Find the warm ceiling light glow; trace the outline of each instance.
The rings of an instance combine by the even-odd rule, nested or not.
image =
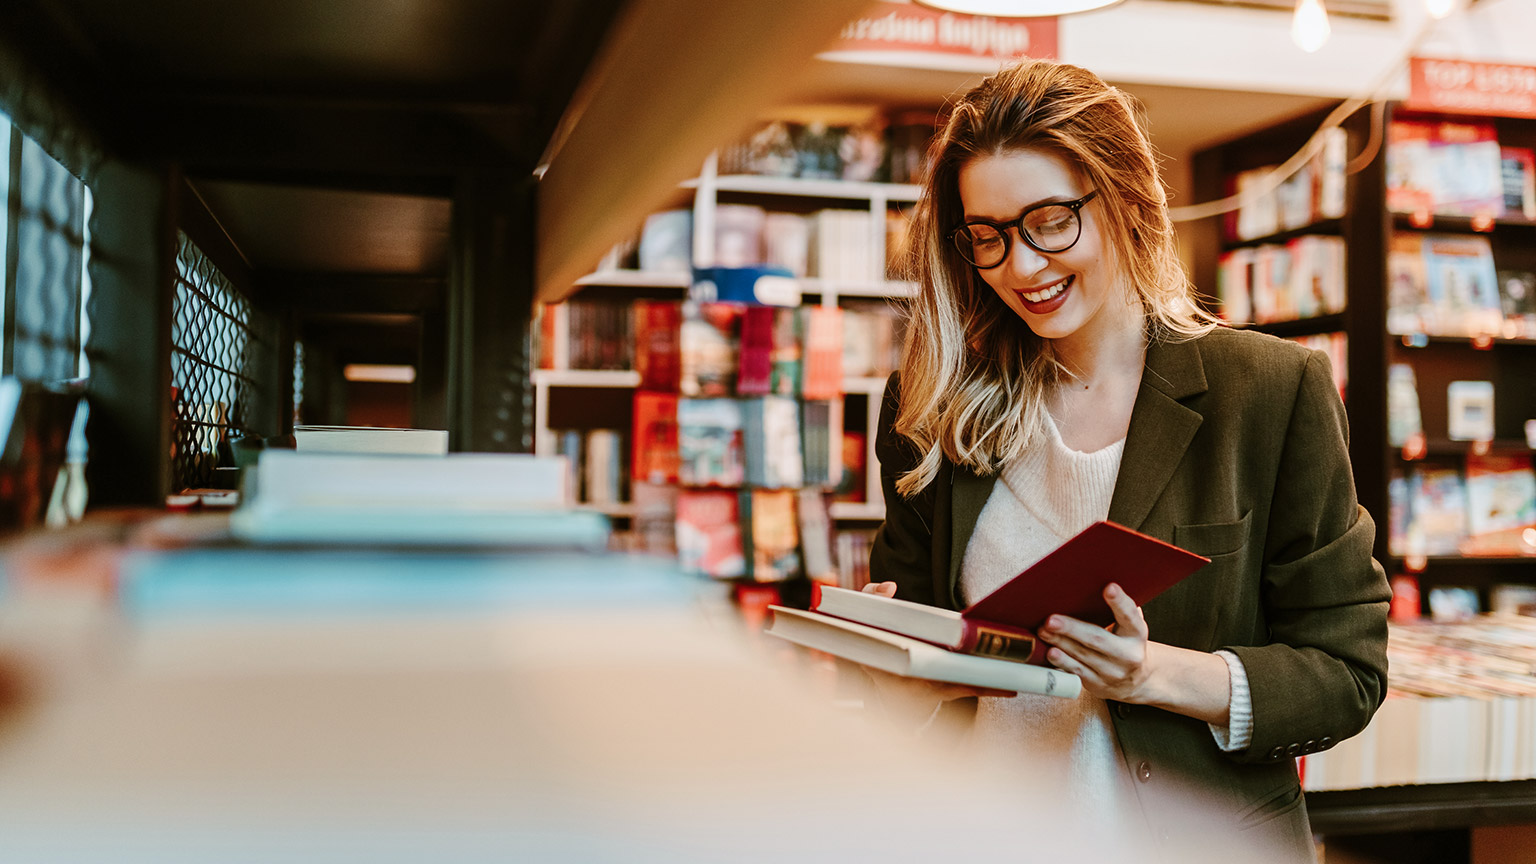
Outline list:
[[[1431,17],[1437,19],[1442,19],[1446,17],[1454,11],[1457,4],[1457,0],[1425,0],[1425,6],[1426,10]]]
[[[416,368],[410,365],[348,364],[343,368],[343,374],[346,381],[385,383],[413,383],[416,376]]]
[[[1327,41],[1331,32],[1327,13],[1320,0],[1298,0],[1292,26],[1292,38],[1296,45],[1308,53],[1317,52]]]
[[[1122,0],[917,0],[918,4],[940,10],[982,16],[1019,18],[1024,17],[1046,17],[1059,16],[1101,9],[1118,4]]]

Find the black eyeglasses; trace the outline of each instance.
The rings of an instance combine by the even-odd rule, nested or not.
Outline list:
[[[1069,249],[1080,239],[1082,224],[1079,211],[1098,194],[1095,190],[1076,200],[1061,202],[1046,202],[1027,208],[1014,219],[1002,222],[981,219],[969,220],[950,233],[949,237],[965,260],[979,269],[990,269],[1001,265],[1006,259],[1010,249],[1009,228],[1016,228],[1020,237],[1031,247],[1040,253],[1060,253]]]

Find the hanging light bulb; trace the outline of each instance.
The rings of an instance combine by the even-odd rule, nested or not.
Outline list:
[[[1296,45],[1308,53],[1316,52],[1327,42],[1331,31],[1327,13],[1320,0],[1298,0],[1292,26],[1292,38]]]
[[[1442,19],[1448,16],[1456,8],[1457,0],[1425,0],[1425,6],[1426,10],[1431,17],[1437,19]]]

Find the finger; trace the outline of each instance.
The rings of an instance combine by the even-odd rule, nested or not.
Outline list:
[[[1052,665],[1061,670],[1075,675],[1082,679],[1085,685],[1102,686],[1104,682],[1104,678],[1099,671],[1058,647],[1053,647],[1047,653],[1046,658]]]
[[[1057,625],[1048,624],[1041,634],[1047,643],[1059,649],[1079,662],[1092,667],[1097,675],[1107,678],[1122,676],[1134,663],[1136,640],[1117,636],[1101,628],[1061,616],[1052,616],[1051,620],[1064,619]]]
[[[884,581],[886,582],[869,583],[861,590],[865,593],[872,593],[887,597],[894,597],[896,590],[896,583],[892,581]]]
[[[1116,583],[1110,583],[1104,588],[1103,596],[1115,616],[1115,624],[1116,632],[1123,636],[1146,638],[1148,634],[1144,616],[1140,608],[1130,596]]]

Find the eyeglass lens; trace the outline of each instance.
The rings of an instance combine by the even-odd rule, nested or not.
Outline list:
[[[1028,211],[1015,223],[1029,244],[1039,251],[1048,253],[1065,251],[1077,241],[1081,225],[1076,208],[1060,205],[1049,205]],[[986,268],[1000,264],[1007,254],[1009,238],[995,226],[982,223],[970,223],[954,234],[955,243],[964,258],[975,266]]]

